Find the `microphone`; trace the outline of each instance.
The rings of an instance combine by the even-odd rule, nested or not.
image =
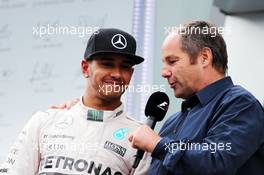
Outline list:
[[[147,120],[145,124],[149,126],[152,129],[154,129],[157,121],[162,121],[165,116],[167,112],[169,105],[169,97],[163,92],[158,91],[158,92],[153,93],[149,98],[146,105],[145,110],[145,115],[147,118]],[[143,158],[144,152],[143,150],[137,150],[137,152],[135,156],[134,155],[135,159],[133,164],[133,168],[137,168],[141,159]]]

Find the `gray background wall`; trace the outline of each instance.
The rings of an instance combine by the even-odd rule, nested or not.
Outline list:
[[[52,25],[50,26],[75,27],[81,26],[93,29],[97,27],[114,27],[123,29],[129,32],[132,30],[132,23],[133,1],[116,0],[115,3],[107,0],[21,0],[17,1],[0,1],[0,101],[0,163],[4,160],[10,147],[26,122],[36,110],[43,110],[54,104],[60,104],[66,101],[73,99],[82,95],[84,86],[84,80],[80,70],[80,62],[83,56],[87,41],[91,32],[88,31],[86,36],[79,35],[69,34],[62,35],[58,34],[41,36],[33,35],[33,27],[43,26]]]
[[[233,79],[235,83],[241,85],[250,91],[253,95],[257,97],[262,104],[264,104],[264,63],[263,52],[264,30],[264,13],[259,13],[255,14],[248,14],[233,16],[227,16],[225,22],[225,28],[229,28],[230,32],[224,36],[228,45],[229,61],[229,74]]]

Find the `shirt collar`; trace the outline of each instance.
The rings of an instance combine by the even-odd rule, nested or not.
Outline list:
[[[195,106],[199,103],[199,98],[195,95],[190,98],[182,102],[181,107],[181,111],[188,110],[189,110]]]
[[[205,105],[213,98],[218,94],[223,91],[235,85],[233,83],[231,77],[227,76],[229,77],[225,77],[209,85],[198,92],[196,94],[199,99],[200,103],[204,106]]]
[[[199,103],[204,106],[205,105],[213,98],[222,91],[229,88],[233,86],[233,84],[232,79],[228,76],[229,77],[225,77],[211,84],[204,88],[188,99],[182,102],[181,109],[182,111],[190,109],[197,105]]]
[[[78,105],[79,105],[81,109],[84,113],[87,120],[97,121],[102,122],[109,120],[110,120],[119,116],[123,113],[124,109],[124,105],[122,103],[120,106],[113,110],[99,110],[89,107],[85,106],[83,103],[82,97]],[[93,115],[95,116],[90,116]]]

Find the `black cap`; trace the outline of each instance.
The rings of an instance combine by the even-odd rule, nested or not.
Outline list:
[[[136,41],[134,37],[126,32],[123,31],[118,29],[112,28],[102,28],[97,31],[93,33],[88,41],[86,50],[84,55],[84,59],[91,59],[93,55],[94,56],[98,54],[105,53],[114,53],[123,55],[130,59],[134,64],[138,64],[144,61],[142,57],[135,55],[136,51]]]

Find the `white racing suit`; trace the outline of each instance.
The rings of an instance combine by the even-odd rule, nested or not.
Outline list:
[[[123,104],[113,111],[100,111],[85,107],[81,101],[68,110],[49,110],[45,112],[38,112],[34,114],[19,136],[17,142],[13,145],[6,161],[2,166],[0,170],[0,174],[17,175],[85,175],[129,175],[132,169],[132,165],[136,151],[131,146],[125,135],[131,133],[141,125],[128,116],[123,110]],[[145,154],[134,174],[139,175],[147,174],[150,162],[150,157]]]

